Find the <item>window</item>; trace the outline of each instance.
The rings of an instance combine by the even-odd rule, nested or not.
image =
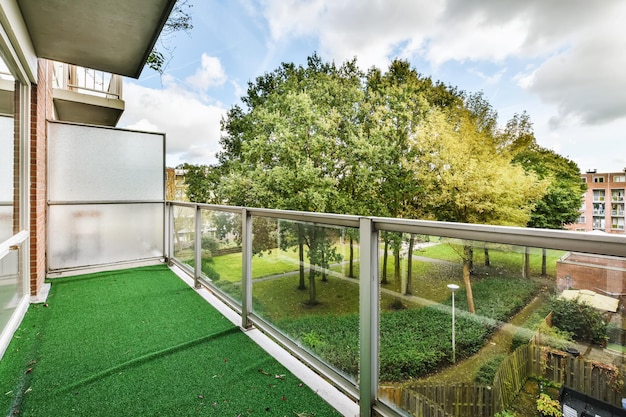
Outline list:
[[[624,230],[624,218],[613,218],[612,221],[612,229],[620,230]]]
[[[598,177],[593,177],[593,182],[596,183],[604,183],[604,177],[602,176],[596,176]]]
[[[605,200],[605,190],[593,190],[593,201],[599,201],[601,202]]]
[[[605,204],[603,203],[594,203],[593,206],[593,215],[596,216],[604,216],[605,214]]]
[[[592,226],[594,230],[604,230],[605,228],[605,219],[603,218],[594,218],[593,224]]]
[[[587,183],[587,178],[585,177],[583,177],[581,178],[583,183]]]
[[[613,182],[626,182],[626,175],[617,175],[613,177]]]
[[[611,205],[611,212],[612,216],[624,216],[624,204],[615,204],[615,203]]]
[[[612,201],[614,201],[619,202],[624,201],[624,189],[614,189],[611,191]]]
[[[586,223],[586,219],[584,215],[581,215],[576,222],[578,224],[582,224]]]

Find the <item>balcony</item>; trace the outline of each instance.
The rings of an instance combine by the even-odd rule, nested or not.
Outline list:
[[[605,210],[593,210],[593,216],[604,216],[605,214]]]
[[[238,325],[260,337],[262,333],[280,344],[278,363],[295,356],[333,385],[318,392],[345,415],[369,415],[370,409],[383,416],[399,415],[399,410],[412,413],[431,407],[449,415],[492,416],[497,411],[515,406],[512,399],[523,388],[508,373],[509,360],[503,360],[491,384],[475,384],[473,373],[492,357],[520,358],[512,353],[519,342],[534,340],[529,352],[547,358],[549,366],[569,366],[568,353],[543,346],[567,346],[585,353],[571,364],[608,362],[621,370],[625,360],[619,349],[619,336],[610,343],[611,350],[583,341],[547,340],[527,317],[545,314],[550,292],[572,288],[592,290],[600,284],[584,279],[590,273],[575,269],[609,260],[612,278],[602,281],[603,293],[621,293],[626,285],[625,237],[544,230],[338,215],[167,202],[163,259],[203,296],[215,295],[212,302]],[[274,358],[254,356],[259,349],[206,305],[163,265],[70,278],[53,279],[49,305],[33,307],[16,344],[34,338],[31,321],[46,317],[40,361],[31,366],[33,392],[25,396],[24,406],[41,406],[40,414],[55,413],[71,405],[78,415],[152,415],[168,406],[159,390],[171,391],[179,410],[220,409],[236,414],[242,409],[268,408],[280,413],[285,403],[303,413],[314,403],[316,415],[336,415],[297,381],[303,377],[281,368]],[[612,375],[586,364],[570,372],[566,384],[580,391],[586,388],[578,381],[597,380],[595,395],[617,405],[624,393],[611,387]],[[470,253],[473,265],[472,283],[476,313],[470,314],[462,275]],[[473,400],[437,402],[437,389],[448,389]],[[529,361],[523,374],[551,378],[552,371],[533,366]],[[385,237],[395,236],[402,245],[385,251]],[[106,386],[116,387],[115,402],[106,401]],[[566,265],[566,254],[589,255],[586,260],[574,259]],[[146,372],[162,384],[144,386]],[[308,245],[299,250],[298,233],[305,235]],[[622,321],[621,313],[607,313],[615,323]],[[95,332],[96,341],[87,343],[86,330]],[[150,272],[142,278],[129,279],[136,272]],[[137,397],[135,390],[160,394]],[[283,390],[281,384],[299,388],[296,392]],[[461,287],[456,293],[448,290],[448,283]],[[119,391],[120,383],[128,383],[132,389]],[[99,239],[109,239],[104,226]],[[189,239],[178,241],[182,230]]]
[[[54,83],[53,88],[53,103],[57,120],[78,123],[107,126],[116,126],[124,110],[125,106],[122,96],[122,77],[118,75],[58,62],[52,62]]]

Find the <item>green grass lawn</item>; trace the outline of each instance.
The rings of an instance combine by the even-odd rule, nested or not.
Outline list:
[[[164,266],[157,266],[53,280],[47,305],[31,305],[0,364],[0,406],[7,416],[60,416],[87,417],[289,415],[339,416],[337,412],[284,368]]]

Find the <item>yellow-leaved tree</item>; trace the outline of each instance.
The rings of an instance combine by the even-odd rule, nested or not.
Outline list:
[[[526,226],[535,203],[544,196],[548,184],[532,173],[525,172],[522,167],[511,162],[511,156],[498,150],[494,143],[466,112],[454,113],[433,108],[428,113],[410,144],[412,148],[411,159],[404,162],[413,172],[415,181],[419,182],[423,192],[422,199],[427,212],[434,220],[467,223],[518,226]],[[470,277],[470,265],[472,258],[472,242],[466,241],[458,251],[463,261],[463,278],[466,290],[469,311],[475,313]]]

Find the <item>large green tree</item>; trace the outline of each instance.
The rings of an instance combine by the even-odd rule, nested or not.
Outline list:
[[[522,226],[527,224],[536,202],[543,197],[547,184],[532,173],[527,172],[519,166],[511,163],[511,158],[505,153],[497,153],[494,144],[477,125],[470,114],[456,114],[432,108],[412,143],[415,158],[405,162],[415,175],[414,181],[422,183],[423,190],[422,199],[432,217],[438,220],[468,223]],[[462,242],[458,251],[463,261],[463,277],[466,289],[469,311],[475,312],[474,302],[471,289],[470,270],[473,249],[470,242]]]

